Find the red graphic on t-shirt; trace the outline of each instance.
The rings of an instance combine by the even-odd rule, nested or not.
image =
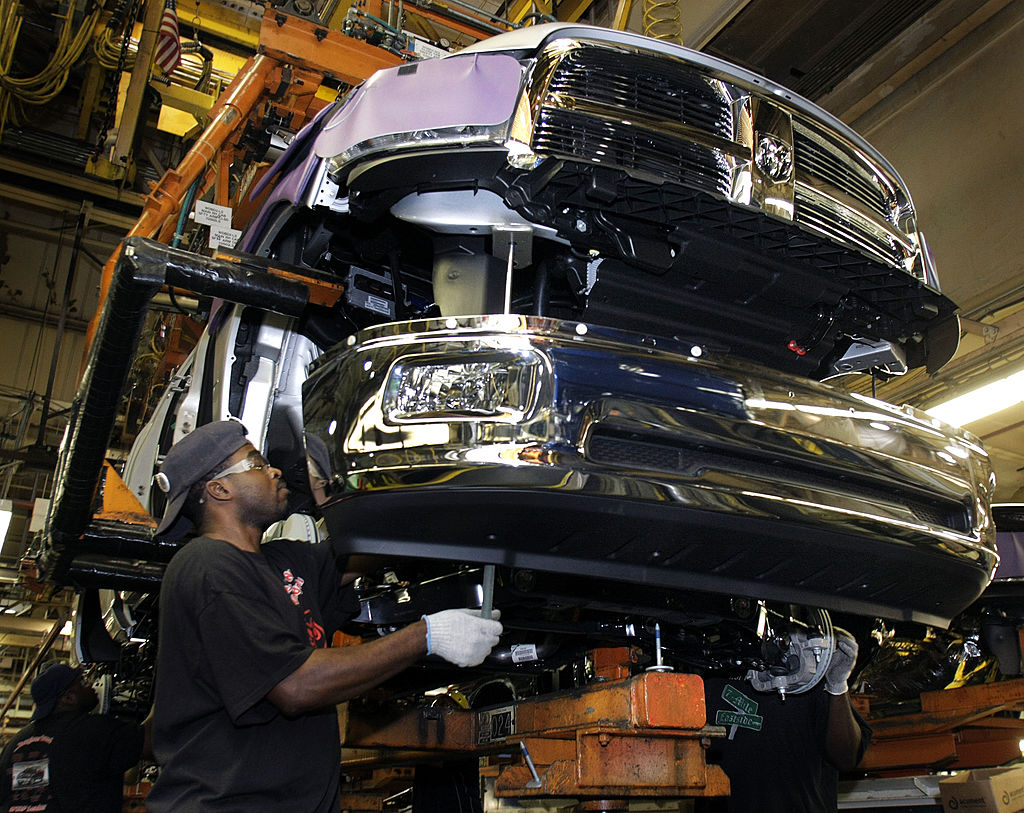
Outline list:
[[[309,641],[310,645],[316,648],[324,647],[325,630],[316,620],[313,616],[311,610],[307,609],[304,613],[304,617]]]
[[[284,588],[295,605],[299,605],[299,598],[303,593],[302,587],[304,583],[304,578],[294,576],[290,569],[286,569],[283,573],[284,581]]]

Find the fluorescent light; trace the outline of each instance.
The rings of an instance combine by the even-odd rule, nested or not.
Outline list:
[[[932,407],[925,409],[927,413],[939,419],[956,426],[964,426],[1024,401],[1024,369],[1004,378]]]
[[[13,514],[13,502],[9,499],[0,499],[0,547],[5,540]]]
[[[50,500],[36,497],[34,501],[29,528],[29,533],[32,534],[45,530],[45,524],[50,505]]]

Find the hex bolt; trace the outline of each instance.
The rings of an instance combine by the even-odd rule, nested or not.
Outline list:
[[[655,626],[655,664],[647,668],[647,672],[670,672],[674,671],[672,667],[664,664],[663,661],[660,624],[656,621]]]

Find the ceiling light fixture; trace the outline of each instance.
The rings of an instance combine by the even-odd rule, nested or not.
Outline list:
[[[13,502],[9,499],[0,499],[0,547],[6,539],[7,534],[13,514]]]
[[[964,426],[1024,401],[1024,369],[1015,373],[954,398],[926,409],[928,414],[955,426]]]

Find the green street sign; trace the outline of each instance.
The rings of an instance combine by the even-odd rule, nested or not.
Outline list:
[[[751,715],[757,715],[758,703],[745,695],[733,686],[727,683],[722,693],[722,698],[728,703],[744,714]]]
[[[755,714],[746,714],[725,710],[717,711],[715,721],[717,725],[726,726],[736,726],[758,731],[762,729],[763,717]]]

